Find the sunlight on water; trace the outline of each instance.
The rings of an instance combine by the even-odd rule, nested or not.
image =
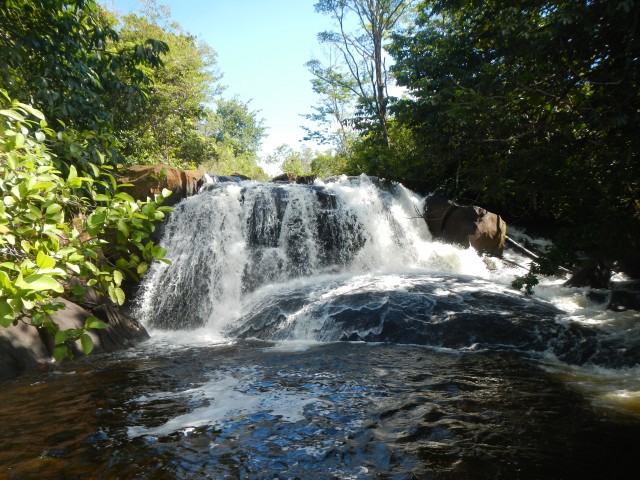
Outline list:
[[[407,280],[406,275],[429,275],[431,282],[437,283],[440,274],[442,286],[433,289],[432,296],[448,301],[458,298],[462,302],[477,293],[518,296],[509,290],[514,277],[524,274],[530,260],[507,248],[504,261],[480,256],[473,250],[433,241],[421,214],[425,200],[402,186],[364,176],[351,179],[343,176],[309,186],[248,182],[211,184],[205,191],[178,204],[166,227],[163,243],[174,265],[155,264],[145,279],[142,300],[137,315],[149,327],[156,342],[170,348],[192,345],[222,345],[232,341],[228,336],[254,309],[269,308],[277,314],[283,291],[302,296],[298,306],[287,300],[286,320],[280,320],[279,330],[290,336],[274,349],[303,349],[317,341],[339,338],[340,333],[326,322],[326,307],[336,316],[342,308],[330,303],[335,298],[368,295],[368,300],[358,308],[370,311],[380,310],[389,301],[388,294],[410,290],[421,280]],[[594,358],[605,358],[606,348],[632,349],[634,344],[640,344],[640,320],[636,312],[613,312],[589,298],[587,289],[564,288],[562,278],[543,278],[533,297],[554,306],[566,314],[557,316],[557,323],[568,326],[577,325],[597,332],[598,340],[593,342]],[[640,388],[640,378],[612,368],[606,382],[566,380],[597,402],[604,402],[633,410]],[[383,324],[375,322],[358,330],[361,337],[380,335]],[[514,230],[513,234],[544,249],[550,243]],[[575,375],[592,375],[592,365],[588,362],[571,368]],[[447,275],[470,276],[457,284],[445,279]],[[477,343],[457,347],[466,350],[484,347]]]
[[[179,203],[167,223],[162,242],[173,265],[155,264],[146,277],[136,315],[150,331],[151,340],[123,352],[54,365],[54,370],[9,382],[1,392],[0,478],[150,478],[168,480],[195,478],[415,479],[457,480],[461,478],[511,480],[625,478],[624,470],[637,463],[640,420],[640,319],[637,312],[613,312],[589,298],[587,290],[561,287],[563,279],[543,279],[532,298],[510,288],[513,278],[524,273],[529,260],[507,249],[504,260],[478,256],[475,251],[433,241],[420,214],[424,200],[401,186],[366,177],[343,177],[309,186],[250,182],[209,184],[206,190]]]
[[[175,416],[165,423],[155,427],[132,426],[128,428],[128,437],[147,436],[163,436],[180,430],[186,434],[198,427],[218,425],[231,420],[236,421],[242,418],[258,413],[279,417],[281,421],[294,423],[303,419],[304,406],[321,401],[313,396],[307,396],[287,388],[272,388],[273,384],[262,380],[260,370],[256,368],[239,368],[233,371],[215,371],[207,382],[189,390],[177,392],[164,392],[151,395],[143,395],[130,401],[140,408],[144,408],[157,402],[182,396],[183,401],[198,405],[186,414]]]
[[[587,396],[597,408],[608,409],[619,412],[627,412],[640,418],[640,366],[617,369],[611,369],[593,366],[584,366],[580,367],[558,363],[554,358],[547,358],[546,368],[554,377]]]
[[[206,325],[214,331],[221,331],[238,317],[239,308],[247,292],[266,285],[286,282],[292,279],[341,273],[394,272],[421,270],[488,277],[487,267],[475,251],[432,241],[425,222],[418,214],[422,210],[423,200],[397,183],[383,188],[367,176],[354,179],[342,177],[332,182],[319,182],[314,187],[251,182],[220,184],[194,197],[188,198],[176,206],[177,213],[171,216],[166,227],[163,243],[174,265],[155,264],[144,280],[138,316],[147,326],[172,329],[191,328]]]

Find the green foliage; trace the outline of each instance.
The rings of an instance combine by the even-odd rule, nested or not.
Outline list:
[[[118,45],[122,49],[141,43],[147,38],[156,38],[168,47],[162,56],[162,68],[147,71],[149,79],[148,101],[141,105],[136,115],[131,115],[125,110],[115,118],[115,127],[122,145],[122,151],[129,163],[146,164],[166,163],[179,168],[192,168],[199,165],[220,174],[240,173],[255,178],[264,178],[264,174],[257,164],[257,153],[266,130],[257,112],[251,111],[248,104],[241,102],[238,98],[226,99],[218,97],[223,90],[217,68],[217,54],[212,48],[181,28],[176,22],[171,21],[169,7],[158,6],[154,0],[143,1],[142,14],[131,14],[121,18]]]
[[[219,146],[231,149],[234,156],[252,155],[256,156],[266,132],[265,122],[257,117],[258,112],[249,110],[249,103],[244,103],[236,97],[229,99],[220,98],[216,102],[215,116],[211,117],[207,125],[207,133],[217,140]]]
[[[315,77],[314,90],[320,94],[323,99],[318,114],[323,115],[327,107],[332,116],[340,115],[341,106],[346,104],[344,95],[352,94],[356,108],[356,115],[349,120],[358,129],[375,130],[386,147],[390,144],[387,125],[389,99],[387,89],[389,78],[384,57],[384,44],[388,36],[405,17],[410,10],[411,0],[378,0],[374,2],[363,0],[319,0],[314,7],[317,12],[328,15],[336,22],[339,31],[326,31],[318,34],[318,41],[329,48],[331,52],[329,66],[324,66],[317,60],[313,60],[307,64]]]
[[[550,220],[573,233],[571,248],[602,252],[613,257],[639,260],[640,216],[639,201],[640,101],[640,45],[637,40],[640,5],[636,2],[513,1],[469,2],[444,0],[422,2],[416,25],[396,37],[389,49],[396,60],[394,72],[400,84],[407,87],[412,95],[395,106],[396,119],[410,130],[419,151],[413,156],[415,170],[420,170],[433,189],[456,198],[471,198],[492,205],[511,217]]]
[[[131,115],[124,109],[115,119],[115,125],[121,140],[123,153],[131,163],[148,164],[166,163],[180,168],[192,164],[197,164],[215,156],[215,139],[207,135],[203,128],[213,113],[206,105],[223,89],[219,84],[220,76],[216,70],[216,53],[212,48],[184,30],[170,19],[170,10],[159,6],[153,1],[146,1],[141,14],[130,14],[122,18],[119,30],[118,48],[127,49],[144,41],[148,38],[154,38],[167,46],[167,50],[162,54],[162,68],[146,71],[149,78],[148,98],[135,115]]]
[[[114,116],[134,115],[146,100],[146,93],[149,83],[149,72],[161,65],[159,55],[166,51],[166,44],[152,39],[143,39],[138,43],[129,43],[119,46],[117,33],[114,29],[109,16],[94,0],[14,0],[0,2],[0,88],[4,88],[12,98],[26,99],[43,113],[53,125],[62,124],[79,132],[91,131],[94,135],[83,138],[87,143],[83,151],[87,155],[97,157],[97,151],[103,156],[100,160],[115,164],[120,160],[117,140],[112,136]]]
[[[308,132],[304,139],[315,141],[321,144],[332,145],[338,154],[345,156],[348,152],[348,141],[356,136],[353,120],[355,116],[355,102],[357,97],[354,93],[355,82],[344,73],[340,71],[340,65],[336,62],[335,57],[329,54],[329,65],[325,66],[318,60],[309,61],[305,65],[314,77],[311,81],[313,91],[319,96],[318,105],[313,107],[314,113],[303,115],[304,118],[311,121],[316,125],[316,129],[302,127]]]
[[[344,156],[332,153],[330,151],[324,152],[314,151],[308,147],[304,147],[299,151],[286,144],[282,144],[275,149],[264,161],[268,164],[277,165],[283,172],[298,176],[315,175],[320,178],[325,178],[330,176],[343,174],[347,169],[347,160]]]
[[[298,176],[311,175],[311,170],[312,152],[308,148],[300,152],[295,150],[290,146],[286,144],[282,144],[275,149],[267,158],[265,161],[270,164],[279,165],[283,172],[293,174]]]
[[[266,131],[263,120],[258,118],[258,112],[250,110],[249,103],[244,103],[236,97],[230,99],[218,98],[215,103],[215,111],[210,111],[205,122],[201,125],[201,130],[207,138],[215,141],[215,153],[212,158],[200,162],[201,166],[209,171],[224,175],[241,174],[253,179],[266,180],[267,176],[258,163],[258,151]]]
[[[311,160],[311,173],[321,178],[325,178],[346,173],[348,168],[348,161],[347,157],[339,153],[332,153],[331,151],[321,152],[315,151]]]
[[[152,260],[164,260],[165,250],[147,241],[156,221],[161,220],[170,209],[158,206],[164,197],[159,196],[152,202],[134,201],[128,194],[121,191],[114,178],[106,167],[87,162],[81,164],[87,169],[77,168],[73,163],[52,153],[47,144],[57,144],[59,151],[68,151],[72,160],[82,157],[84,146],[76,143],[77,137],[72,131],[55,131],[49,127],[42,113],[28,105],[10,99],[6,92],[0,90],[0,189],[2,196],[0,212],[0,325],[4,327],[23,321],[47,330],[54,336],[56,345],[54,356],[58,359],[70,355],[69,343],[79,340],[84,353],[90,352],[94,345],[86,332],[93,328],[104,328],[104,324],[91,316],[83,328],[63,331],[51,320],[51,314],[64,306],[56,298],[82,298],[86,286],[95,288],[120,306],[125,301],[122,283],[126,276],[137,280]],[[77,278],[82,279],[84,284],[71,281]]]

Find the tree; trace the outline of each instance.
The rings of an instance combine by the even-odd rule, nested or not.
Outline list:
[[[301,152],[296,150],[289,145],[285,144],[281,144],[264,160],[269,164],[279,165],[283,172],[300,176],[311,174],[311,165],[313,153],[309,148],[303,149]]]
[[[450,195],[481,200],[515,216],[550,220],[565,227],[567,243],[572,247],[636,260],[640,235],[639,185],[640,117],[636,114],[640,109],[640,54],[639,33],[640,4],[628,1],[526,1],[464,2],[442,0],[423,2],[415,26],[396,36],[390,50],[396,61],[394,72],[399,83],[409,88],[412,97],[400,102],[395,112],[398,120],[413,132],[417,145],[422,145],[421,163],[416,165],[432,183]]]
[[[121,45],[125,47],[137,44],[147,38],[156,38],[168,47],[162,56],[163,67],[149,72],[150,82],[148,101],[140,108],[136,115],[130,115],[125,109],[117,118],[116,124],[119,136],[123,144],[123,153],[134,163],[166,163],[181,166],[194,165],[215,156],[215,140],[206,136],[203,132],[202,124],[210,119],[211,113],[208,106],[221,91],[220,76],[216,69],[216,53],[212,48],[184,30],[175,22],[171,21],[169,8],[157,5],[154,0],[143,2],[142,15],[131,14],[122,18],[119,32]]]
[[[311,81],[313,91],[320,97],[319,104],[313,108],[315,113],[303,115],[303,117],[321,127],[319,129],[313,130],[307,127],[302,127],[308,132],[304,140],[310,140],[325,144],[333,145],[339,155],[347,155],[347,149],[349,141],[353,136],[354,98],[352,91],[355,83],[340,71],[329,51],[329,66],[323,66],[319,60],[308,61],[305,65],[315,77]]]
[[[200,162],[201,166],[212,172],[225,175],[240,174],[256,179],[264,180],[268,177],[258,164],[259,159],[258,154],[262,140],[265,134],[264,120],[258,117],[259,112],[250,110],[249,102],[243,103],[237,96],[230,99],[218,98],[215,102],[215,110],[209,110],[207,117],[200,127],[203,135],[214,142],[214,154],[208,159]]]
[[[360,127],[373,121],[385,145],[390,145],[388,126],[388,106],[389,100],[387,87],[389,79],[384,57],[384,41],[409,9],[411,2],[406,0],[322,0],[314,5],[317,12],[329,15],[337,22],[339,31],[335,32],[326,31],[319,34],[318,38],[321,43],[330,45],[341,56],[346,72],[339,72],[332,67],[322,68],[317,60],[309,63],[311,72],[320,80],[331,86],[329,90],[349,90],[357,99],[361,112],[358,122]],[[355,32],[349,31],[353,17],[357,28]]]
[[[248,154],[256,156],[266,132],[263,119],[258,118],[259,111],[250,111],[249,102],[243,103],[237,96],[230,99],[219,98],[215,103],[215,116],[211,117],[207,127],[208,134],[215,138],[218,143],[229,147],[235,156]]]
[[[23,322],[49,332],[53,338],[55,359],[71,355],[69,345],[78,339],[84,352],[89,353],[93,346],[86,330],[107,326],[91,316],[82,328],[63,331],[52,321],[51,314],[63,306],[56,298],[81,299],[87,287],[92,287],[120,305],[125,301],[122,283],[127,276],[137,281],[151,260],[164,260],[165,250],[147,240],[157,222],[168,210],[154,202],[138,202],[120,189],[110,171],[121,158],[113,124],[117,115],[133,114],[146,100],[150,72],[161,65],[159,55],[166,51],[166,45],[156,39],[121,45],[110,16],[92,0],[14,0],[0,2],[0,194],[0,327]]]
[[[140,42],[117,45],[118,36],[107,13],[93,0],[14,0],[0,2],[0,87],[5,89],[11,97],[32,103],[56,126],[60,123],[79,132],[91,131],[100,134],[83,137],[89,144],[88,152],[95,151],[91,159],[98,164],[105,160],[114,164],[119,160],[117,156],[117,143],[112,135],[114,115],[133,115],[145,101],[146,89],[149,84],[148,74],[161,65],[160,56],[166,49],[166,45],[154,39],[140,39]],[[97,155],[98,150],[105,157],[101,158]]]

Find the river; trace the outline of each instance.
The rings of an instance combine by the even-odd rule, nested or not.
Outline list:
[[[355,179],[340,178],[310,186],[222,183],[180,203],[165,229],[163,243],[174,265],[157,264],[147,275],[133,311],[150,330],[151,340],[125,351],[68,362],[3,383],[0,393],[0,478],[189,479],[193,478],[408,479],[585,479],[630,478],[640,456],[640,324],[637,312],[611,312],[589,298],[584,290],[559,287],[560,279],[546,279],[531,298],[510,289],[510,280],[521,271],[511,263],[480,257],[472,251],[434,242],[416,214],[423,200],[402,187],[362,177]],[[525,263],[515,252],[505,253],[510,262]]]

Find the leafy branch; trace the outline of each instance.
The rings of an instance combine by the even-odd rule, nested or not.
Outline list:
[[[50,146],[56,145],[56,151],[74,150],[75,156],[83,156],[83,146],[75,142],[79,135],[70,128],[57,133],[48,126],[43,114],[29,105],[10,99],[7,93],[0,90],[0,188],[3,197],[0,206],[0,324],[4,328],[24,320],[34,327],[47,330],[54,339],[54,359],[60,360],[71,355],[70,345],[78,340],[85,355],[92,351],[94,345],[87,331],[108,326],[94,317],[89,317],[81,329],[61,330],[50,316],[65,306],[57,298],[81,298],[90,286],[120,306],[126,301],[122,283],[127,276],[137,281],[153,260],[165,261],[166,250],[148,240],[155,226],[171,209],[159,205],[170,192],[166,191],[149,202],[137,201],[122,191],[107,167],[87,161],[76,166],[51,153]]]

